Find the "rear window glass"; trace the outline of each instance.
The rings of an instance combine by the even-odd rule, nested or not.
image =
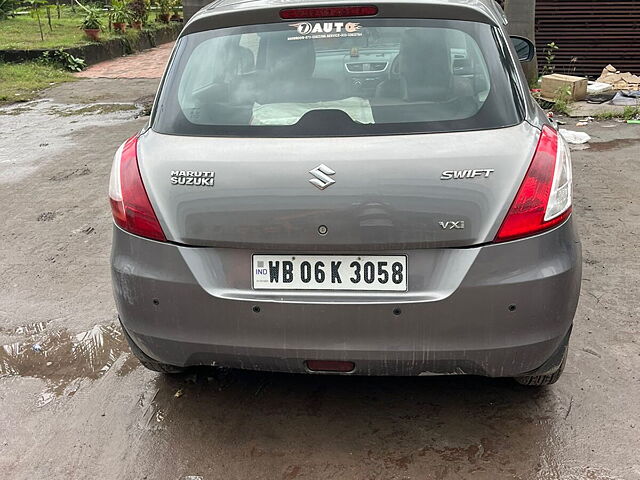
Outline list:
[[[520,122],[504,60],[500,54],[491,26],[479,23],[442,20],[359,19],[355,20],[309,21],[228,28],[190,34],[180,39],[159,98],[152,128],[161,133],[187,135],[291,136],[325,136],[387,134],[469,130],[506,127]]]

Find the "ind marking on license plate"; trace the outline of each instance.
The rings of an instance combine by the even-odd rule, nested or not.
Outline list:
[[[407,291],[407,259],[405,255],[383,256],[373,256],[305,255],[254,255],[252,265],[253,289],[320,290]]]

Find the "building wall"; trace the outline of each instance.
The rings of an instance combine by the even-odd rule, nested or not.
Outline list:
[[[544,51],[548,43],[555,42],[558,46],[554,65],[556,73],[576,74],[597,77],[607,64],[612,64],[621,71],[628,71],[640,75],[640,0],[537,0],[535,29],[540,66],[544,64]]]

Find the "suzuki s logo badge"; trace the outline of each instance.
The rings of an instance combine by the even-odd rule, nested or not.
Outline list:
[[[336,172],[324,164],[320,164],[320,165],[309,171],[315,178],[309,180],[309,182],[321,190],[323,190],[335,183],[335,180],[329,177],[335,174]]]

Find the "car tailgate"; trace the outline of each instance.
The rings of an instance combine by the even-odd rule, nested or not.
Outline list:
[[[369,250],[472,246],[492,240],[527,170],[536,147],[539,131],[525,122],[515,127],[483,131],[363,137],[319,138],[250,138],[190,137],[159,134],[149,130],[141,136],[139,143],[139,166],[149,195],[168,240],[186,245],[299,250]],[[209,180],[185,180],[204,177]]]

